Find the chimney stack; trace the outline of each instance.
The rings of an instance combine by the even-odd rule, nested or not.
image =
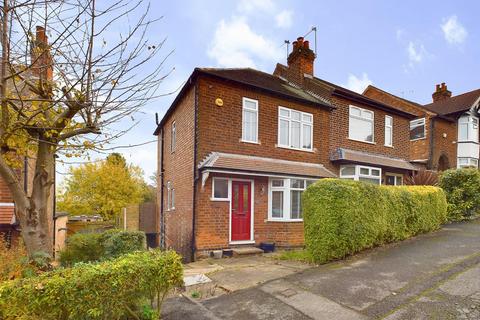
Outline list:
[[[53,80],[53,63],[48,42],[48,38],[46,34],[45,28],[41,26],[36,26],[36,36],[35,40],[32,45],[31,52],[32,71],[35,76],[39,77],[40,80],[49,81]]]
[[[448,90],[446,85],[443,81],[443,83],[439,84],[436,85],[435,91],[432,95],[433,102],[436,102],[448,99],[449,98],[452,96],[452,92]]]
[[[296,41],[293,42],[293,48],[287,59],[288,65],[288,76],[289,80],[300,85],[303,83],[304,75],[305,74],[313,76],[314,72],[314,67],[315,53],[310,49],[309,45],[309,41],[305,41],[303,37],[298,37]]]

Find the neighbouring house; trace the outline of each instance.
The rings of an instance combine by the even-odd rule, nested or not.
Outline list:
[[[189,260],[214,250],[270,242],[283,247],[302,246],[304,242],[301,197],[306,187],[319,178],[337,177],[379,184],[402,185],[405,176],[427,165],[414,157],[415,140],[425,139],[426,125],[419,122],[421,115],[414,110],[402,109],[389,103],[376,100],[315,77],[313,68],[315,56],[307,41],[299,38],[294,43],[286,66],[278,64],[273,75],[248,68],[230,69],[196,68],[191,75],[156,128],[154,134],[158,136],[158,214],[160,218],[161,247],[173,248]],[[411,123],[416,120],[420,123],[411,129]]]
[[[367,87],[363,94],[373,99],[388,103],[404,110],[409,110],[417,115],[419,119],[411,122],[410,127],[414,127],[420,122],[425,123],[425,138],[413,141],[415,145],[412,149],[412,159],[420,163],[424,163],[428,169],[441,171],[451,168],[478,167],[479,153],[479,117],[480,89],[468,92],[455,96],[448,90],[446,84],[437,84],[432,96],[433,102],[429,104],[423,105],[395,96],[371,85]]]
[[[15,204],[11,193],[5,181],[0,176],[0,237],[3,237],[9,243],[20,236],[20,227],[15,215]],[[51,80],[53,76],[53,67],[50,55],[43,50],[34,50],[32,47],[30,60],[34,62],[31,69],[25,72],[23,76],[33,80],[44,79]],[[35,159],[32,157],[24,157],[21,168],[16,170],[18,179],[23,183],[23,187],[27,193],[31,193],[33,182],[33,169],[35,165]],[[54,221],[55,203],[55,188],[53,184],[50,193],[50,200],[47,209],[51,221],[50,228],[53,241],[55,238]],[[48,38],[43,27],[37,25],[36,30],[35,39],[32,44],[41,48],[48,46]],[[33,94],[26,85],[20,81],[15,84],[15,89],[10,89],[14,92],[19,91],[22,95],[29,96]],[[57,247],[57,243],[53,243],[53,247]]]

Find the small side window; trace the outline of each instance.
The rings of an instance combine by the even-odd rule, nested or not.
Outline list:
[[[212,184],[212,200],[228,201],[229,199],[229,183],[228,179],[220,178],[213,178]]]

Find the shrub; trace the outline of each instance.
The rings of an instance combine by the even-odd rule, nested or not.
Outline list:
[[[0,282],[12,279],[21,277],[24,273],[26,268],[25,261],[28,260],[26,251],[25,247],[21,241],[11,246],[4,239],[2,234],[0,232]]]
[[[451,169],[443,172],[440,177],[440,186],[445,191],[448,205],[448,217],[450,221],[456,221],[468,219],[480,213],[480,171],[477,169],[470,168],[468,169]]]
[[[146,252],[137,252],[128,254],[115,259],[95,264],[80,263],[71,268],[63,268],[42,274],[38,277],[8,281],[0,285],[0,319],[8,320],[13,319],[40,319],[44,320],[63,319],[73,320],[82,319],[111,319],[130,318],[139,319],[146,316],[159,315],[163,299],[169,290],[176,286],[181,285],[183,272],[180,256],[172,251],[163,252],[156,250]],[[158,303],[156,310],[152,310],[156,299]],[[150,302],[150,308],[145,308],[145,302]]]
[[[315,262],[323,263],[331,260],[345,257],[361,250],[383,244],[408,238],[419,233],[435,230],[446,221],[446,204],[445,195],[441,189],[433,186],[380,186],[347,180],[331,179],[323,179],[312,185],[304,192],[303,199],[305,238],[306,248]]]
[[[144,233],[139,231],[124,231],[116,229],[112,229],[101,233],[81,233],[72,235],[67,240],[66,248],[60,252],[60,263],[64,266],[71,266],[79,262],[90,262],[103,260],[117,257],[123,254],[146,249],[146,238]]]

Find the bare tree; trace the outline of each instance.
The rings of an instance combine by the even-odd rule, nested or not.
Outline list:
[[[148,18],[149,4],[142,1],[117,0],[111,1],[79,0],[3,0],[1,8],[1,42],[2,52],[0,70],[1,123],[0,128],[0,176],[6,181],[13,196],[23,238],[29,255],[37,251],[52,252],[51,217],[48,217],[48,204],[54,182],[54,169],[55,157],[60,154],[69,157],[85,155],[87,151],[101,149],[113,139],[120,137],[129,129],[111,131],[111,126],[126,117],[130,117],[146,103],[156,97],[159,85],[168,74],[162,67],[169,54],[162,56],[158,54],[165,40],[152,44],[147,40],[153,21]],[[17,171],[25,156],[32,163],[33,177],[30,188],[26,189]]]

